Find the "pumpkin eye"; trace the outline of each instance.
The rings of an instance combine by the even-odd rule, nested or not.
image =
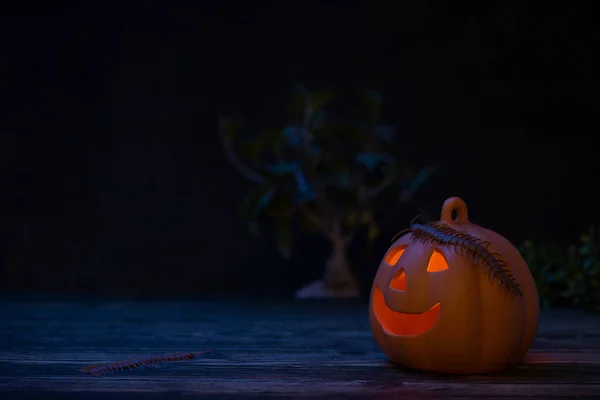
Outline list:
[[[399,246],[392,249],[388,252],[384,258],[384,261],[389,264],[393,266],[396,264],[404,252],[406,248],[406,246]]]
[[[442,271],[448,269],[448,265],[447,261],[442,253],[435,248],[434,251],[429,261],[427,269],[428,272],[437,272]]]

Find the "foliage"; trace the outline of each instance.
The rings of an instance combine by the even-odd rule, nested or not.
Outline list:
[[[525,260],[529,266],[536,282],[542,306],[575,306],[587,309],[600,310],[600,236],[596,227],[590,227],[588,232],[580,236],[580,244],[562,248],[552,243],[528,240],[521,246],[520,250]]]
[[[289,124],[250,135],[245,132],[243,120],[236,118],[221,119],[220,131],[223,144],[230,161],[249,179],[257,183],[243,204],[242,213],[252,232],[257,232],[261,223],[268,222],[275,226],[280,254],[289,258],[292,241],[291,230],[292,222],[311,232],[319,232],[334,245],[347,245],[361,228],[367,232],[367,242],[373,242],[379,235],[385,218],[379,207],[381,199],[391,195],[395,205],[407,204],[438,166],[432,165],[416,170],[406,160],[398,158],[392,151],[398,143],[396,130],[381,120],[383,97],[378,91],[363,92],[363,111],[354,120],[330,114],[330,108],[338,97],[334,91],[311,92],[298,84],[292,99],[292,114]]]

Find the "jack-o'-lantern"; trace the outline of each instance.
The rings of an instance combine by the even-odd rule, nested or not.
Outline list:
[[[469,222],[466,205],[462,199],[453,196],[443,203],[440,221],[426,224],[412,223],[402,236],[394,241],[382,260],[372,286],[370,304],[370,323],[374,337],[381,350],[393,363],[419,370],[460,374],[472,374],[502,371],[519,363],[533,342],[537,331],[539,315],[539,302],[535,283],[528,267],[518,251],[508,240],[496,233]]]

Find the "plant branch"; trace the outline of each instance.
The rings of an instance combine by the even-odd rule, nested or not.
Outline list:
[[[326,230],[329,238],[331,241],[331,228],[334,222],[332,218],[327,217],[331,215],[332,209],[326,196],[321,188],[317,184],[317,173],[316,166],[312,160],[312,154],[313,135],[311,131],[311,125],[313,113],[312,102],[312,98],[309,93],[305,93],[306,101],[303,116],[302,128],[303,127],[302,135],[306,168],[305,175],[316,195],[316,206],[322,216],[320,219]]]
[[[384,190],[390,185],[393,179],[386,177],[382,182],[377,185],[373,187],[367,187],[363,186],[360,190],[360,203],[364,202],[376,197]]]
[[[228,159],[246,178],[258,184],[265,184],[269,181],[262,176],[262,175],[243,163],[238,157],[233,148],[229,140],[221,136],[221,141]]]
[[[299,207],[302,212],[305,216],[308,219],[312,222],[319,228],[321,232],[327,239],[331,241],[333,240],[333,236],[326,222],[318,215],[308,208],[305,204],[301,204]]]

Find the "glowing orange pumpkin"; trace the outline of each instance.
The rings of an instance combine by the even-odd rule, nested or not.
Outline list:
[[[372,286],[370,305],[370,323],[374,337],[381,350],[392,362],[411,368],[429,371],[464,374],[493,372],[504,370],[520,362],[536,337],[539,315],[539,301],[534,281],[528,267],[518,251],[508,240],[496,233],[469,222],[465,203],[462,199],[454,197],[444,201],[440,222],[425,224],[412,224],[403,236],[394,241],[381,263]]]

